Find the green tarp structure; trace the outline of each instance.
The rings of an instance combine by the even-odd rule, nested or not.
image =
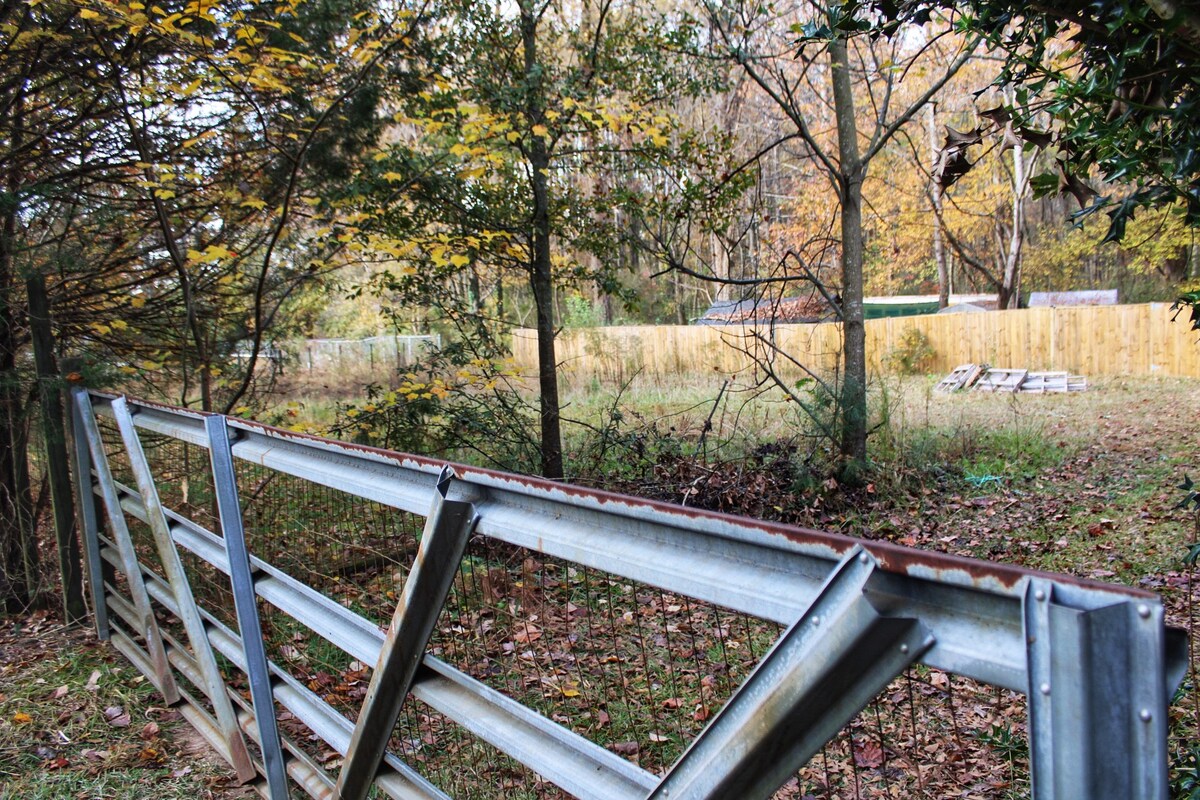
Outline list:
[[[871,319],[920,315],[937,313],[939,306],[935,300],[934,302],[903,303],[868,303],[864,304],[864,319]]]

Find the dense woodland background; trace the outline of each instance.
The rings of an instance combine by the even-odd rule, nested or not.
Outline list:
[[[849,484],[863,483],[871,468],[862,296],[995,292],[1003,308],[1017,307],[1030,290],[1118,289],[1124,302],[1185,298],[1200,267],[1195,106],[1200,25],[1194,4],[1139,0],[1034,11],[1000,0],[966,3],[657,2],[378,2],[334,0],[138,2],[37,0],[0,6],[0,540],[9,609],[24,608],[36,579],[35,494],[27,453],[35,410],[53,419],[64,383],[80,381],[200,408],[306,426],[277,396],[277,344],[300,337],[438,333],[444,346],[405,374],[380,373],[321,430],[372,442],[453,455],[488,448],[486,460],[559,478],[575,474],[564,452],[554,340],[559,328],[624,323],[689,324],[718,299],[809,297],[843,326],[840,368],[791,387],[830,443],[828,471]],[[538,375],[516,376],[507,355],[514,327],[538,330]],[[61,432],[50,426],[45,446],[61,447]]]

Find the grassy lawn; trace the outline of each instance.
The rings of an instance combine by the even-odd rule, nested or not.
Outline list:
[[[5,619],[0,638],[0,798],[7,800],[140,800],[151,797],[166,800],[225,800],[250,796],[248,790],[235,788],[224,764],[174,711],[163,707],[161,695],[111,646],[96,641],[90,630],[67,630],[43,613],[19,619]]]

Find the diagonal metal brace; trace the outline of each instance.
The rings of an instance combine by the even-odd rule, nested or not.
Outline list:
[[[222,732],[228,742],[231,763],[240,780],[245,782],[257,777],[257,771],[251,758],[227,692],[208,637],[206,628],[195,601],[186,572],[172,537],[168,520],[163,509],[150,467],[136,430],[126,400],[122,397],[112,402],[112,408],[147,515],[164,571],[179,609],[179,614],[205,685],[201,687],[210,700]]]
[[[898,675],[934,644],[934,638],[919,620],[887,617],[879,613],[863,593],[877,563],[861,547],[855,547],[835,569],[808,610],[784,634],[736,694],[693,743],[649,797],[653,800],[752,800],[768,798]]]
[[[139,632],[144,638],[153,668],[152,680],[168,705],[175,705],[181,698],[167,659],[166,649],[157,624],[122,508],[117,494],[116,487],[88,392],[82,391],[75,395],[76,409],[102,495],[106,512],[138,618]],[[98,577],[98,570],[92,573],[92,580],[100,580],[97,604],[98,609],[104,598],[103,579]],[[81,484],[81,494],[90,483],[90,477]],[[96,563],[100,562],[98,543],[96,549]],[[81,497],[81,506],[89,501]]]
[[[454,473],[449,466],[442,470],[415,561],[393,615],[338,780],[336,796],[343,800],[365,800],[387,749],[388,743],[458,569],[469,538],[478,518],[473,503],[446,499]]]

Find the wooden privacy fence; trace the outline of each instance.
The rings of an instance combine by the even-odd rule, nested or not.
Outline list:
[[[273,800],[295,797],[416,800],[795,800],[1025,796],[1038,800],[1168,800],[1169,701],[1186,669],[1186,634],[1168,627],[1159,597],[1142,590],[676,506],[321,439],[258,424],[75,389],[72,404],[78,503],[97,631],[121,651],[260,794]]]
[[[924,367],[934,373],[946,372],[963,362],[986,363],[992,366],[1066,371],[1087,376],[1116,375],[1152,375],[1200,377],[1200,339],[1183,320],[1173,322],[1169,303],[1102,307],[1044,308],[976,313],[960,313],[868,320],[866,324],[867,358],[872,371],[887,371],[890,357],[910,329],[924,333],[934,353]],[[773,338],[785,354],[815,371],[834,371],[841,358],[841,324],[823,323],[806,325],[750,326],[630,326],[565,330],[557,339],[557,355],[563,375],[621,381],[638,374],[659,375],[719,373],[726,376],[754,369],[754,355],[765,351],[757,337]],[[514,358],[524,373],[537,371],[536,331],[520,328],[513,335]],[[776,360],[781,374],[800,376],[799,370]]]

